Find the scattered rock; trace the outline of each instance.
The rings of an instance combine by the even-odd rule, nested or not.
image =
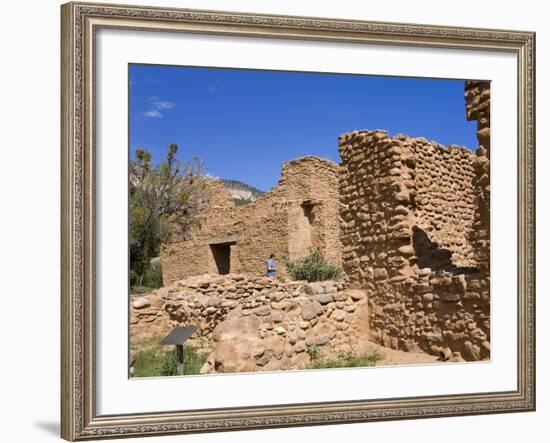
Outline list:
[[[271,309],[269,305],[264,305],[257,308],[252,312],[258,316],[266,316],[270,314],[271,313]]]
[[[325,305],[332,302],[333,300],[333,296],[329,294],[319,294],[321,295],[317,295],[316,299],[321,305]]]
[[[315,318],[315,317],[323,312],[323,309],[320,303],[316,301],[313,301],[305,303],[302,309],[302,318],[305,320],[310,320]]]
[[[383,280],[388,278],[388,273],[386,269],[384,268],[378,268],[374,270],[374,278],[377,280]]]
[[[264,354],[259,358],[256,360],[256,364],[259,366],[265,366],[269,361],[270,360],[268,356]]]
[[[330,317],[331,318],[338,322],[339,322],[343,321],[346,317],[346,313],[343,311],[339,309],[338,309],[334,311],[333,312]]]
[[[132,305],[135,309],[142,309],[151,306],[151,303],[150,303],[148,298],[146,297],[140,297],[138,298],[133,300]]]
[[[312,282],[304,286],[304,290],[306,294],[310,295],[323,294],[325,291],[324,287],[322,282]]]
[[[360,290],[347,290],[347,293],[354,301],[358,301],[364,298],[365,296],[365,295],[364,291]]]

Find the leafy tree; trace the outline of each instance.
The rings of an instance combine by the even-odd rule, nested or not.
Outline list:
[[[207,201],[207,191],[204,182],[199,179],[205,169],[203,163],[198,157],[186,162],[177,159],[178,144],[169,144],[166,157],[159,165],[152,165],[150,152],[146,149],[136,149],[135,159],[130,162],[129,196],[130,202],[130,279],[132,285],[141,285],[144,277],[151,266],[151,259],[159,255],[161,245],[173,235],[187,237],[191,227],[199,222],[199,216]]]

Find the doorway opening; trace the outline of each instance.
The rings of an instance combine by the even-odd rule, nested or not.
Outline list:
[[[231,246],[235,243],[221,243],[217,244],[210,244],[210,248],[217,268],[218,274],[222,275],[229,274],[231,270]]]

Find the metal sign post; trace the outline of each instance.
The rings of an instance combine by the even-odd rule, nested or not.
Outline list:
[[[177,363],[177,371],[178,375],[184,375],[184,354],[183,345],[195,331],[197,328],[197,326],[190,326],[188,327],[178,327],[174,329],[161,341],[161,345],[175,345],[176,349]]]

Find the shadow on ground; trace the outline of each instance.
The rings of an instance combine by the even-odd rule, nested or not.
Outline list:
[[[49,422],[43,421],[45,422],[34,422],[34,425],[38,428],[51,435],[58,436],[60,435],[60,424],[57,422]]]

